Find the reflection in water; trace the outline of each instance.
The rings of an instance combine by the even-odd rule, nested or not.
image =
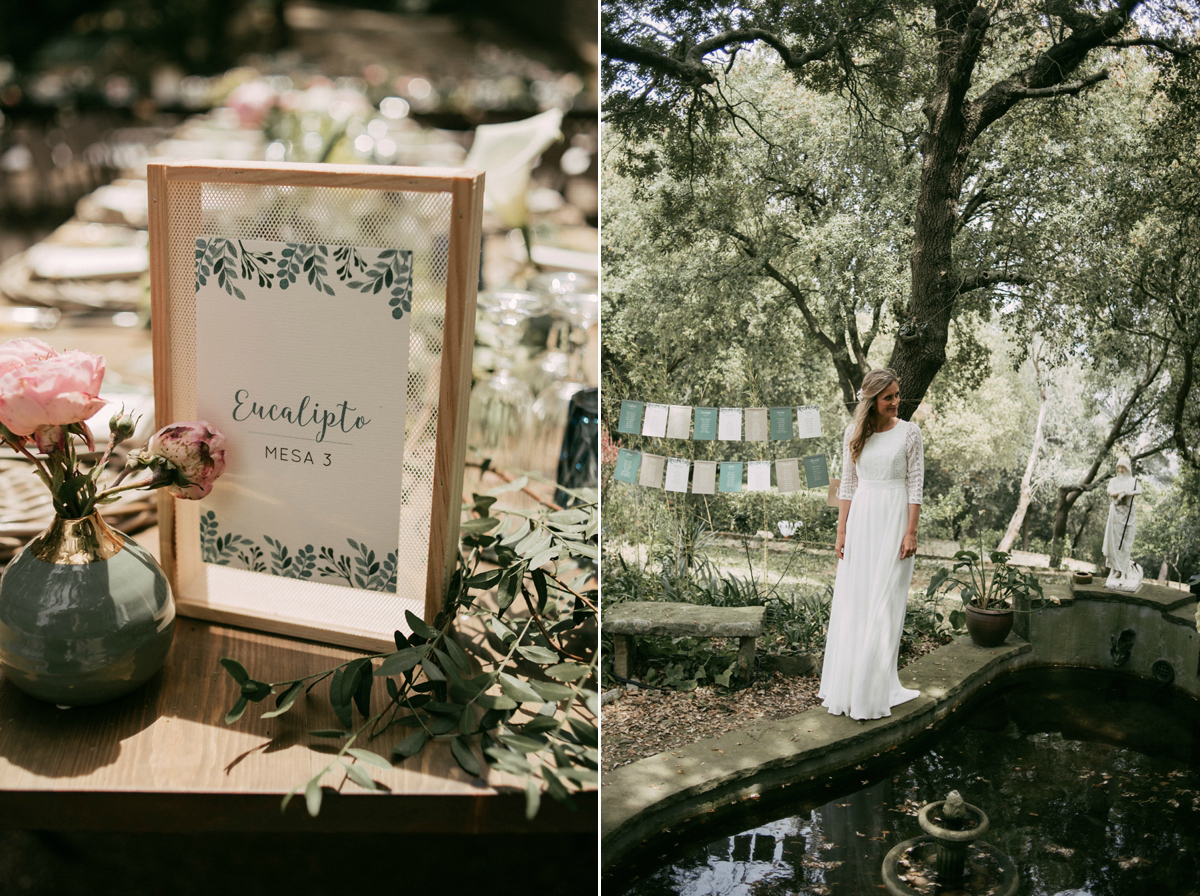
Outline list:
[[[689,896],[849,896],[884,893],[879,868],[891,846],[921,833],[915,817],[919,807],[954,788],[989,813],[993,827],[985,839],[1013,858],[1021,873],[1023,896],[1200,896],[1200,705],[1178,694],[1134,680],[1072,670],[1068,673],[1043,671],[1015,677],[1012,687],[971,711],[940,735],[931,750],[871,776],[860,789],[830,800],[824,796],[775,807],[776,820],[750,819],[743,832],[680,848],[666,858],[640,860],[633,876],[604,891],[639,896],[682,894]]]

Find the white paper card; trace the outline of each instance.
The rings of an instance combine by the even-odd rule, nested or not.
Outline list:
[[[745,412],[745,441],[766,441],[769,435],[768,422],[768,413],[766,408],[748,408]]]
[[[696,461],[693,463],[692,490],[693,494],[706,494],[710,495],[716,493],[717,462],[713,461]]]
[[[768,491],[770,487],[770,461],[749,461],[747,469],[747,491]]]
[[[796,457],[788,459],[781,459],[776,461],[776,478],[778,490],[782,493],[800,491],[801,485],[799,474],[799,461]]]
[[[663,483],[665,463],[665,458],[661,456],[643,453],[638,485],[659,489],[663,489]]]
[[[664,404],[657,404],[650,403],[646,404],[642,435],[660,438],[665,437],[668,413],[668,406]]]
[[[691,436],[692,408],[688,406],[671,405],[669,409],[667,428],[667,438],[689,440]]]
[[[411,291],[411,250],[342,247],[203,237],[196,240],[196,401],[198,416],[226,434],[227,469],[201,507],[200,539],[204,561],[269,574],[383,592],[396,592],[397,545],[403,528],[401,516]]]
[[[819,410],[818,406],[802,406],[797,409],[799,438],[803,439],[820,437],[822,434]]]
[[[668,459],[666,471],[665,490],[676,492],[686,492],[688,488],[688,480],[690,469],[690,460],[672,457]]]
[[[740,441],[742,437],[742,412],[740,408],[719,408],[718,439],[728,441]]]

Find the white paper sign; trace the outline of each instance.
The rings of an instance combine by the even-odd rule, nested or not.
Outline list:
[[[740,408],[719,408],[718,439],[728,441],[740,441],[742,437],[742,413]]]
[[[693,465],[692,490],[693,494],[705,494],[710,495],[716,493],[717,462],[713,461],[695,461]]]
[[[682,406],[670,405],[666,434],[668,438],[688,440],[691,436],[692,408],[688,406]]]
[[[770,487],[770,461],[749,461],[747,469],[747,491],[768,491]]]
[[[686,492],[688,488],[688,480],[690,469],[690,463],[687,459],[671,457],[667,463],[665,485],[665,490],[676,492]]]
[[[358,248],[204,237],[196,239],[196,401],[198,416],[226,434],[227,469],[201,507],[200,537],[204,561],[282,576],[383,592],[396,592],[397,547],[404,523],[400,518],[411,297],[412,251],[394,249]]]
[[[668,406],[664,404],[655,404],[651,403],[646,405],[642,435],[659,438],[664,437],[666,433]]]
[[[820,437],[822,434],[819,410],[818,406],[802,406],[797,409],[798,417],[799,438],[803,439]]]
[[[766,441],[769,435],[768,424],[768,413],[766,408],[748,408],[745,412],[745,441]]]
[[[643,453],[638,485],[659,489],[663,489],[663,483],[665,463],[665,458],[661,456]]]
[[[776,461],[776,479],[779,492],[784,493],[798,491],[801,487],[799,475],[799,461],[796,457],[788,459],[781,459]]]

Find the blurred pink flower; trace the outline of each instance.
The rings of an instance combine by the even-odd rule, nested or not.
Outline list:
[[[87,420],[105,406],[106,402],[98,397],[105,370],[105,359],[100,355],[77,351],[59,353],[39,340],[27,338],[10,341],[0,347],[0,421],[14,436],[28,436],[41,427],[79,423]]]
[[[177,472],[177,481],[166,489],[177,497],[194,500],[200,499],[208,495],[215,481],[225,469],[224,435],[203,421],[189,423],[177,423],[166,426],[152,436],[141,456],[141,463],[145,464],[158,457],[173,464]]]

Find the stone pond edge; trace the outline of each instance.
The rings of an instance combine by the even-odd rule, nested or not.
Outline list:
[[[683,821],[793,782],[841,771],[904,743],[948,717],[996,677],[1021,665],[1020,658],[1031,651],[1031,644],[1013,635],[1000,648],[977,648],[964,636],[922,657],[900,671],[904,686],[920,688],[921,696],[894,709],[890,717],[862,722],[830,714],[822,706],[782,720],[760,720],[716,738],[705,739],[680,749],[658,754],[603,774],[601,790],[601,866],[606,871],[618,865],[628,853],[655,834]]]

